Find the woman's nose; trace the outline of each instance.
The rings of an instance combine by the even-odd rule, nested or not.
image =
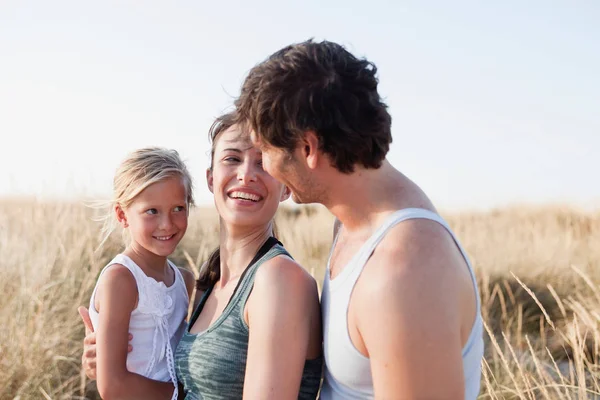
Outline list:
[[[241,163],[238,169],[238,181],[244,183],[252,182],[256,181],[257,172],[255,167],[252,162],[248,161],[244,161],[246,162]]]

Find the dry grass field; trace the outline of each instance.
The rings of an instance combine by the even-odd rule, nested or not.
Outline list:
[[[483,316],[486,324],[486,355],[484,360],[481,399],[577,399],[600,398],[600,213],[557,207],[524,208],[516,207],[480,213],[444,214],[472,258],[480,286]],[[80,371],[80,361],[84,331],[77,312],[78,306],[87,304],[99,271],[120,248],[119,235],[114,235],[102,251],[95,252],[99,239],[99,224],[93,221],[91,211],[78,203],[39,201],[28,199],[3,199],[0,205],[0,399],[97,399],[94,383],[87,381]],[[280,209],[277,220],[281,240],[296,259],[321,282],[331,240],[332,217],[321,208]],[[174,261],[195,271],[217,243],[218,226],[215,213],[209,209],[197,209],[192,214],[188,233],[173,257]]]

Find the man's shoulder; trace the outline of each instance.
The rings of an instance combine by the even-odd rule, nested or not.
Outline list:
[[[453,269],[450,264],[456,263],[464,268],[464,261],[450,232],[437,221],[423,218],[415,218],[403,221],[389,229],[367,262],[363,273],[364,281],[369,282],[369,286],[387,285],[395,283],[400,286],[421,281],[438,281],[448,276]]]
[[[454,241],[449,231],[441,224],[437,221],[425,218],[413,218],[399,222],[388,230],[372,254],[375,259],[389,259],[397,261],[408,261],[431,254],[442,255],[453,247]]]

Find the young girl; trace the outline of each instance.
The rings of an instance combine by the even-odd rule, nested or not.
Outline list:
[[[179,269],[167,259],[185,234],[187,228],[189,207],[193,205],[192,182],[189,172],[176,151],[159,148],[145,148],[133,152],[122,162],[114,178],[114,195],[105,225],[105,241],[117,223],[122,226],[127,237],[126,249],[114,258],[102,271],[90,300],[89,311],[94,330],[97,334],[97,388],[102,399],[122,398],[131,399],[176,399],[178,394],[173,354],[185,329],[190,294],[194,286],[194,276],[190,271]],[[128,353],[128,332],[132,334],[132,351]]]

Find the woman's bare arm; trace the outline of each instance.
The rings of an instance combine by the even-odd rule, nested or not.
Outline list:
[[[299,265],[287,257],[279,256],[263,264],[257,273],[253,290],[246,307],[249,329],[249,342],[244,391],[244,399],[289,399],[298,397],[303,370],[307,354],[313,352],[315,357],[320,355],[321,336],[320,327],[320,312],[317,285],[313,278]]]

